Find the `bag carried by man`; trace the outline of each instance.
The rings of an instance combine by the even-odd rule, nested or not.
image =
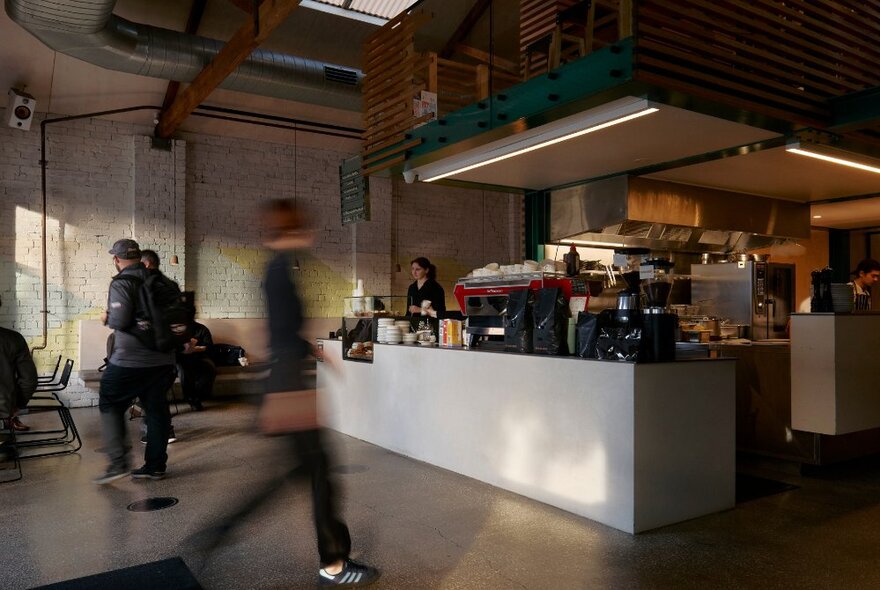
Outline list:
[[[127,332],[132,334],[147,347],[160,352],[170,352],[190,341],[192,334],[192,322],[195,314],[193,307],[186,299],[177,283],[156,269],[149,269],[144,281],[138,277],[126,274],[117,276],[113,280],[128,280],[136,285],[138,297],[135,323]]]

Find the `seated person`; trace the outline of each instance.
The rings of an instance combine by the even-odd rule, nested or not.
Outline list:
[[[191,340],[183,346],[176,356],[179,374],[184,397],[195,411],[203,411],[202,400],[212,397],[214,380],[216,376],[215,364],[211,360],[208,353],[213,344],[212,335],[207,327],[193,320],[192,327],[193,334]]]
[[[16,331],[0,328],[0,416],[3,422],[3,428],[19,431],[26,431],[30,429],[18,419],[17,413],[25,408],[33,395],[37,385],[37,371],[24,337]]]

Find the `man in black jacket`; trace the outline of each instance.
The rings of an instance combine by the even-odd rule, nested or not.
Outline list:
[[[93,480],[98,484],[106,484],[130,474],[133,479],[162,479],[166,472],[168,438],[170,426],[170,413],[165,396],[174,379],[174,353],[154,351],[129,332],[137,322],[146,320],[139,292],[148,272],[140,260],[141,256],[140,248],[134,240],[123,239],[116,242],[109,252],[119,273],[111,281],[104,321],[115,333],[114,347],[101,380],[99,403],[104,439],[104,449],[108,456],[109,464],[105,474]],[[134,398],[139,398],[146,413],[148,439],[144,455],[145,465],[129,473],[128,446],[124,414]]]
[[[31,398],[36,388],[37,382],[37,372],[26,342],[23,336],[18,332],[0,327],[0,416],[4,423],[4,427],[21,431],[30,429],[16,418],[16,413],[25,407]]]

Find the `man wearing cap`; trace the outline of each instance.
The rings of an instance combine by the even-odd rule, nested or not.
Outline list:
[[[104,323],[115,331],[114,347],[101,380],[99,402],[105,452],[108,456],[109,464],[105,474],[95,479],[95,483],[103,485],[130,474],[133,479],[162,479],[166,472],[168,438],[170,426],[170,417],[166,394],[174,379],[174,352],[158,352],[148,347],[128,331],[139,321],[144,320],[139,294],[140,288],[147,276],[147,270],[141,262],[141,251],[136,241],[129,239],[117,240],[109,252],[119,273],[110,283],[107,309],[103,317]],[[125,420],[125,413],[134,398],[139,398],[146,412],[148,438],[144,455],[145,464],[141,468],[130,471]]]

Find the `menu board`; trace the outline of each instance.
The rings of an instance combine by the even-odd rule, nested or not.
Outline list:
[[[368,179],[361,175],[361,156],[342,160],[340,169],[341,218],[343,226],[361,221],[369,221],[370,215],[368,185]]]

